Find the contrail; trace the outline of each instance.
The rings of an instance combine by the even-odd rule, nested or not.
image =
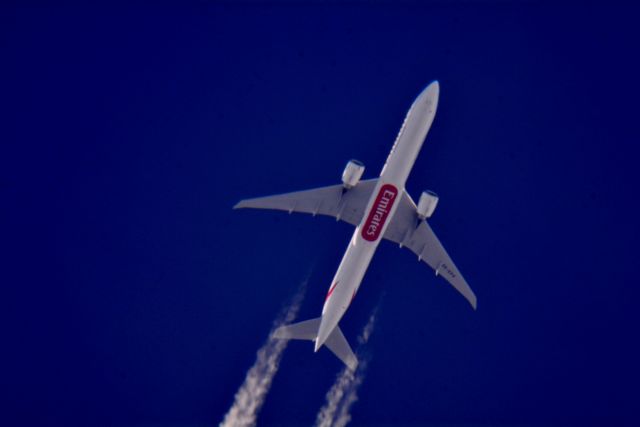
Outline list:
[[[364,378],[369,360],[366,356],[361,358],[355,371],[350,370],[348,367],[344,367],[337,377],[335,382],[326,395],[326,403],[319,411],[316,418],[316,427],[343,427],[347,425],[351,419],[350,408],[358,399],[357,392]],[[360,346],[367,343],[373,330],[376,318],[377,308],[375,308],[358,339]]]
[[[256,425],[257,416],[271,387],[272,381],[279,368],[281,357],[289,341],[273,338],[273,332],[282,325],[291,323],[296,317],[304,296],[308,279],[306,279],[294,296],[290,305],[281,312],[274,322],[268,338],[264,345],[258,350],[255,363],[249,370],[242,385],[235,394],[234,403],[225,416],[224,420],[220,423],[219,427],[252,427]]]

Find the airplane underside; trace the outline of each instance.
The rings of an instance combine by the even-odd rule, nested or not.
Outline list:
[[[342,176],[342,184],[271,196],[242,200],[234,208],[272,209],[316,215],[327,215],[354,225],[356,228],[327,294],[321,317],[278,328],[273,335],[277,338],[315,341],[315,352],[324,344],[351,369],[355,369],[358,361],[338,325],[356,294],[379,242],[384,238],[410,250],[434,270],[436,275],[443,278],[465,297],[475,310],[477,302],[475,295],[453,262],[427,222],[435,210],[439,198],[432,192],[426,191],[421,194],[417,205],[405,190],[406,181],[435,116],[439,94],[439,82],[433,82],[415,99],[378,179],[360,180],[364,170],[364,164],[354,160],[348,162]]]

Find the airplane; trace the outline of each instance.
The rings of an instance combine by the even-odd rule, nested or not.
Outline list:
[[[435,80],[421,92],[411,106],[379,177],[373,179],[361,180],[365,166],[355,159],[348,162],[342,174],[342,184],[271,196],[242,200],[233,209],[244,208],[267,209],[330,216],[348,223],[356,227],[348,246],[327,293],[320,317],[276,329],[274,336],[281,339],[297,339],[315,341],[315,353],[324,345],[352,370],[356,369],[358,361],[338,325],[354,298],[380,241],[384,238],[409,249],[434,270],[436,275],[442,277],[467,299],[475,311],[477,304],[476,296],[463,277],[426,221],[434,214],[439,198],[434,192],[426,191],[422,192],[417,205],[405,189],[405,184],[426,136],[435,117],[439,96],[439,83]]]

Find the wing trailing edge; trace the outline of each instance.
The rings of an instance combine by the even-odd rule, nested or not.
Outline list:
[[[245,208],[279,210],[289,212],[305,213],[313,215],[323,215],[330,216],[356,226],[360,223],[370,196],[376,184],[377,179],[362,180],[351,189],[346,190],[342,184],[270,196],[242,200],[234,206],[234,209]]]
[[[441,276],[467,300],[474,310],[477,308],[477,299],[475,294],[468,284],[427,222],[418,218],[416,205],[406,191],[403,194],[396,212],[383,237],[400,245],[407,248],[417,255],[419,260],[429,265],[435,272],[437,276]]]

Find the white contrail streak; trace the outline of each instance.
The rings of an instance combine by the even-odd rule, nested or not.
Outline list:
[[[295,319],[301,305],[306,289],[307,280],[305,280],[287,308],[283,310],[274,322],[268,338],[264,345],[258,350],[255,363],[248,371],[243,383],[236,393],[233,404],[225,416],[224,420],[220,423],[219,427],[252,427],[256,425],[257,416],[271,387],[272,381],[279,368],[281,357],[289,341],[273,338],[273,332],[282,325],[291,323]]]
[[[359,363],[355,371],[350,370],[348,367],[344,367],[337,377],[335,382],[326,395],[326,403],[319,411],[316,418],[316,427],[345,427],[351,419],[350,411],[351,407],[358,399],[357,393],[360,386],[363,381],[368,363],[368,359],[365,356]],[[360,346],[366,344],[370,337],[375,323],[377,308],[375,308],[358,339]]]

